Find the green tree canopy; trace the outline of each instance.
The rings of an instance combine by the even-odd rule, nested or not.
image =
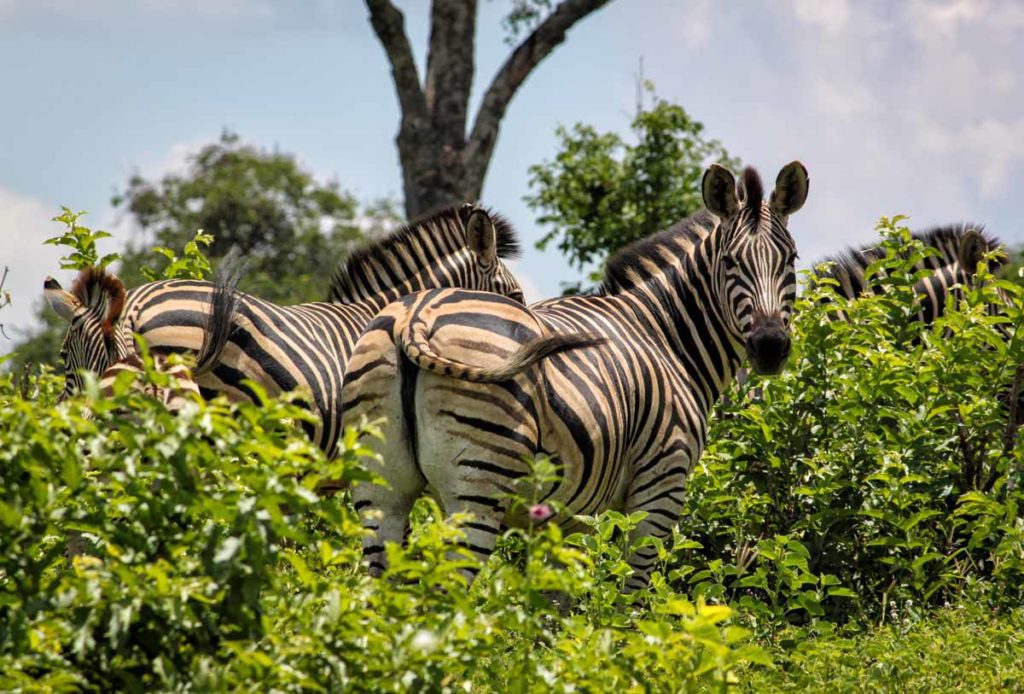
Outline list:
[[[664,228],[697,211],[702,206],[701,181],[704,169],[710,162],[720,162],[735,169],[739,164],[719,141],[706,137],[704,126],[681,107],[656,97],[650,109],[641,107],[631,125],[634,144],[616,133],[601,133],[591,126],[579,123],[570,128],[558,127],[559,150],[554,159],[530,167],[530,185],[534,192],[525,198],[530,207],[539,213],[538,222],[551,228],[536,244],[541,250],[554,243],[578,270],[592,268],[622,246]],[[648,84],[645,89],[653,95],[653,88]]]
[[[215,238],[208,252],[212,258],[222,257],[233,246],[238,246],[250,264],[243,288],[271,301],[293,303],[324,298],[333,268],[343,259],[352,241],[361,237],[358,202],[335,182],[319,183],[310,172],[304,170],[292,155],[243,144],[236,134],[225,131],[218,141],[205,146],[189,158],[187,172],[168,174],[158,180],[148,180],[139,175],[132,176],[125,190],[113,197],[112,204],[128,213],[143,235],[128,244],[119,273],[129,288],[145,280],[139,269],[147,265],[159,268],[164,261],[150,253],[152,244],[181,250],[200,228]],[[388,206],[371,208],[370,217],[392,216]]]
[[[237,245],[249,262],[241,287],[263,298],[285,304],[325,299],[331,275],[354,241],[366,234],[374,235],[398,220],[393,201],[381,200],[362,206],[335,182],[321,183],[291,155],[242,143],[237,135],[228,131],[189,157],[187,170],[150,181],[135,174],[111,202],[130,217],[139,234],[128,242],[116,271],[128,289],[165,274],[170,265],[190,263],[189,246],[215,260]],[[57,364],[59,344],[67,325],[42,304],[39,309],[39,327],[16,345],[7,367],[19,372],[27,364]],[[65,235],[50,242],[91,249],[93,253],[70,258],[71,267],[111,262],[112,254],[101,258],[95,252],[95,240],[107,235],[77,225],[78,216],[65,209],[65,215],[54,220],[66,223]],[[199,229],[215,238],[209,249],[195,246]],[[67,243],[78,235],[85,239],[81,244]]]

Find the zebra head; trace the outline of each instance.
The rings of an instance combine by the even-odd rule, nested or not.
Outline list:
[[[49,306],[69,324],[59,355],[65,367],[65,387],[59,399],[63,400],[81,389],[83,384],[82,371],[87,370],[101,374],[114,362],[126,355],[127,351],[116,327],[125,303],[125,289],[120,280],[100,267],[90,267],[80,272],[69,293],[54,279],[48,276],[44,283],[44,295]]]
[[[499,235],[497,227],[489,212],[483,207],[467,202],[460,207],[459,214],[465,229],[467,247],[471,253],[475,264],[475,272],[478,278],[475,288],[506,296],[520,303],[525,303],[523,291],[517,280],[502,261],[500,256],[513,257],[519,252],[516,248],[509,253],[499,254]]]
[[[503,261],[519,256],[519,244],[514,227],[501,216],[475,204],[467,203],[457,207],[448,207],[428,217],[406,225],[352,252],[334,274],[328,299],[334,303],[351,303],[369,300],[383,302],[381,306],[400,297],[420,290],[449,287],[486,291],[507,296],[520,303],[524,302],[522,289]]]
[[[759,373],[774,374],[782,369],[790,352],[789,330],[797,286],[794,265],[797,255],[794,241],[787,228],[788,217],[802,207],[808,194],[809,180],[805,167],[799,162],[792,162],[781,170],[769,199],[765,201],[761,181],[754,168],[746,168],[739,185],[727,168],[713,164],[704,175],[702,187],[705,207],[718,218],[717,247],[712,253],[713,272],[726,322],[737,340],[742,343],[754,370]]]

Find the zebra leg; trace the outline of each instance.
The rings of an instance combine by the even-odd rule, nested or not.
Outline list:
[[[670,537],[682,511],[684,490],[688,467],[685,461],[674,455],[672,460],[665,459],[649,466],[631,482],[625,505],[626,513],[644,511],[647,515],[631,533],[631,544],[645,537],[653,537],[664,540]],[[657,548],[648,546],[635,550],[628,560],[633,572],[625,586],[627,591],[632,592],[646,588],[653,567],[657,560]]]
[[[357,484],[352,491],[355,507],[361,518],[364,529],[370,532],[363,538],[363,556],[371,576],[379,578],[387,570],[386,542],[404,543],[411,509],[423,488],[419,489],[415,494],[398,492],[380,485],[370,484]]]
[[[459,524],[466,538],[458,542],[459,546],[470,552],[479,563],[458,569],[460,573],[466,580],[468,585],[472,584],[480,570],[494,551],[502,526],[506,510],[505,503],[499,497],[490,495],[477,487],[472,490],[453,490],[442,494],[442,501],[450,523],[456,514],[465,514],[471,516]],[[453,552],[448,556],[451,561],[464,561],[464,555]]]

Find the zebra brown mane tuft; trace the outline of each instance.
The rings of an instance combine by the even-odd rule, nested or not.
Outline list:
[[[931,227],[924,230],[912,232],[911,237],[927,246],[939,249],[942,255],[929,257],[923,261],[924,266],[935,269],[958,261],[958,251],[961,239],[970,229],[980,233],[989,251],[994,250],[1003,246],[1000,240],[985,231],[984,225],[967,222],[962,222]],[[833,264],[824,276],[830,278],[837,278],[859,273],[881,257],[876,244],[867,244],[858,248],[849,248],[836,254],[824,258],[814,263],[814,267],[826,262]],[[989,269],[994,272],[1007,263],[1008,259],[1004,256],[990,261]]]
[[[760,176],[754,167],[747,166],[742,173],[742,183],[745,196],[744,201],[744,205],[754,214],[754,219],[759,221],[764,197],[764,189]]]
[[[122,282],[102,266],[92,266],[82,270],[73,282],[70,292],[83,306],[87,306],[91,311],[96,312],[106,307],[106,311],[101,324],[101,329],[106,340],[114,338],[115,324],[124,308],[126,293]]]
[[[703,209],[673,226],[627,245],[615,253],[606,263],[604,279],[598,290],[598,294],[611,295],[624,292],[642,284],[652,277],[651,265],[659,268],[665,266],[664,252],[678,257],[681,249],[690,249],[698,244],[717,224],[716,218],[708,211]]]
[[[382,277],[389,278],[392,283],[401,283],[409,277],[394,278],[396,265],[413,273],[442,257],[458,253],[466,247],[465,224],[472,208],[467,206],[452,206],[414,223],[406,224],[394,231],[352,252],[335,273],[329,292],[329,301],[344,303],[361,300],[390,287],[379,284]],[[521,249],[515,228],[503,217],[487,208],[487,213],[494,225],[497,237],[496,250],[499,258],[513,259],[519,256]],[[414,267],[407,267],[407,263],[395,259],[415,259]]]

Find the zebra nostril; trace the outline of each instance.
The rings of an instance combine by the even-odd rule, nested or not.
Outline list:
[[[755,371],[762,374],[774,374],[780,371],[791,351],[791,341],[787,333],[780,328],[775,326],[771,328],[757,330],[751,334],[746,343],[747,354]]]

